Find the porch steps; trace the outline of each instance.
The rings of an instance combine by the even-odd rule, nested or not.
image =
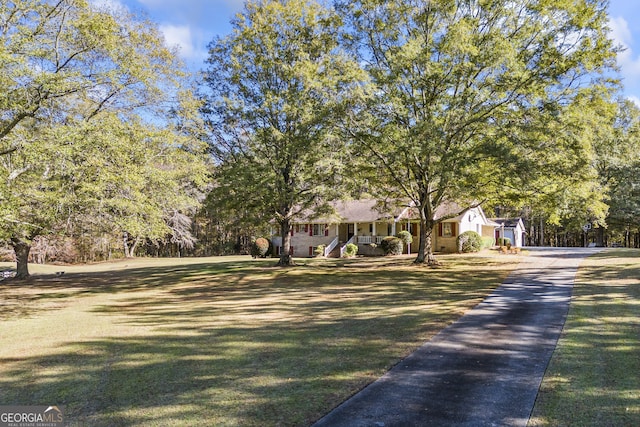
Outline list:
[[[339,244],[331,251],[327,257],[330,258],[340,258],[340,250],[344,243],[345,242],[339,242]]]

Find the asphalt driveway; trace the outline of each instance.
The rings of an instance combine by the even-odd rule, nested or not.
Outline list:
[[[313,427],[338,426],[352,427],[370,426],[526,426],[542,379],[566,319],[576,271],[583,258],[600,250],[595,248],[528,248],[530,254],[516,271],[497,289],[480,304],[399,363],[394,368],[315,423]]]

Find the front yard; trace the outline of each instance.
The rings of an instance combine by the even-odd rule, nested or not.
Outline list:
[[[563,333],[546,373],[529,426],[640,426],[640,252],[636,250],[616,250],[608,250],[586,260],[579,271],[574,290],[570,309]]]
[[[82,267],[32,267],[35,273],[51,275],[45,280],[38,276],[24,284],[0,282],[0,400],[1,404],[62,405],[72,425],[111,426],[117,425],[264,426],[303,426],[311,423],[381,374],[489,294],[516,264],[516,257],[494,256],[488,253],[480,256],[442,256],[443,268],[433,269],[411,265],[412,257],[343,260],[335,259],[298,260],[302,266],[289,269],[273,268],[274,260],[252,260],[248,257],[169,260],[138,260]],[[54,276],[57,270],[66,270],[63,276]]]

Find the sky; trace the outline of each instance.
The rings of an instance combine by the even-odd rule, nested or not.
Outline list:
[[[207,57],[207,45],[216,36],[224,36],[230,32],[230,21],[235,14],[241,11],[245,0],[92,0],[96,3],[108,4],[114,7],[124,7],[133,12],[140,12],[158,24],[169,46],[179,46],[182,58],[190,69],[197,71],[206,67],[204,63]],[[609,7],[611,38],[625,50],[618,55],[618,63],[624,87],[624,95],[634,101],[640,106],[640,0],[611,0]]]

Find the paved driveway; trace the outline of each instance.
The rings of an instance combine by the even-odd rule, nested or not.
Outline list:
[[[597,252],[597,248],[528,248],[530,253],[518,270],[510,275],[504,284],[468,313],[398,364],[385,375],[345,402],[316,423],[314,427],[335,426],[526,426],[541,382],[566,318],[576,271],[583,258]]]

